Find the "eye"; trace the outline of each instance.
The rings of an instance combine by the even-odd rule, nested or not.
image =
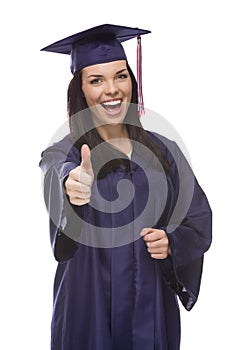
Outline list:
[[[95,78],[91,80],[90,83],[92,85],[100,84],[102,81],[102,79],[100,78]]]
[[[120,73],[122,74],[117,75],[117,79],[122,79],[120,80],[125,79],[129,76],[128,75],[124,73]]]

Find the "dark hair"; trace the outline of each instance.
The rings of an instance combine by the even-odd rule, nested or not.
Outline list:
[[[96,152],[94,149],[92,162],[94,169],[98,169],[100,164],[105,164],[99,172],[99,177],[104,177],[108,172],[117,170],[122,164],[128,171],[130,164],[128,157],[103,140],[95,127],[84,95],[82,89],[82,76],[81,71],[76,71],[68,87],[67,96],[67,110],[69,118],[69,122],[70,130],[73,142],[76,148],[80,150],[81,146],[86,143],[92,149],[102,144],[102,151]],[[164,153],[146,130],[144,130],[137,113],[138,98],[137,89],[137,83],[134,75],[127,62],[127,68],[132,81],[132,92],[131,103],[124,121],[125,122],[130,139],[136,141],[135,148],[138,154],[138,144],[146,146],[156,157],[152,157],[153,165],[159,168],[159,161],[166,174],[169,170],[169,164]],[[110,161],[104,162],[104,159],[113,159]]]

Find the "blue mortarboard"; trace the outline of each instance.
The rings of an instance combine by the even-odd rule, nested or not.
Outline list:
[[[141,35],[150,33],[150,31],[137,28],[107,24],[97,26],[70,36],[56,42],[42,49],[41,51],[46,51],[71,55],[71,71],[73,74],[85,67],[97,64],[110,62],[118,60],[127,60],[123,47],[121,43],[133,38],[138,38],[137,65],[137,75],[139,95],[139,101],[142,106],[143,104],[142,98],[141,77],[141,50],[140,37]]]

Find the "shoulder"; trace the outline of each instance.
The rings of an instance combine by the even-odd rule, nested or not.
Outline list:
[[[156,142],[164,145],[165,144],[169,143],[173,143],[174,141],[158,133],[147,130],[146,131],[152,139]]]
[[[70,161],[70,159],[76,159],[76,160],[80,159],[80,153],[76,147],[73,144],[70,133],[60,140],[56,142],[53,143],[44,150],[41,154],[41,159],[39,165],[44,172],[45,172],[52,166],[56,164],[62,164],[68,161]]]
[[[153,132],[147,131],[152,138],[155,143],[160,147],[162,151],[165,155],[170,166],[169,177],[174,178],[174,182],[178,177],[187,179],[191,183],[193,182],[194,174],[192,169],[190,157],[185,147],[184,151],[180,148],[177,142],[159,134]]]
[[[174,154],[177,152],[180,152],[180,150],[176,142],[162,135],[152,131],[146,130],[146,131],[152,139],[165,155],[170,163],[172,162],[174,158]]]
[[[54,153],[59,152],[66,154],[73,146],[70,134],[68,134],[60,140],[55,142],[54,142],[50,145],[44,150],[43,151],[41,155],[42,156],[46,155],[47,153],[54,152]]]

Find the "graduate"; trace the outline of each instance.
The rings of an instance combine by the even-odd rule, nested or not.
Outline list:
[[[150,33],[148,30],[105,24],[84,31],[66,38],[44,48],[43,51],[47,51],[71,55],[71,70],[73,77],[69,85],[67,99],[70,133],[43,151],[40,166],[44,175],[44,194],[50,220],[50,237],[55,258],[58,262],[54,285],[54,298],[51,328],[51,350],[180,350],[180,316],[178,303],[182,303],[188,312],[195,304],[199,295],[204,255],[211,243],[211,210],[207,199],[184,155],[175,142],[143,128],[140,117],[144,111],[141,81],[141,36]],[[137,80],[131,70],[121,42],[134,38],[137,42]]]

